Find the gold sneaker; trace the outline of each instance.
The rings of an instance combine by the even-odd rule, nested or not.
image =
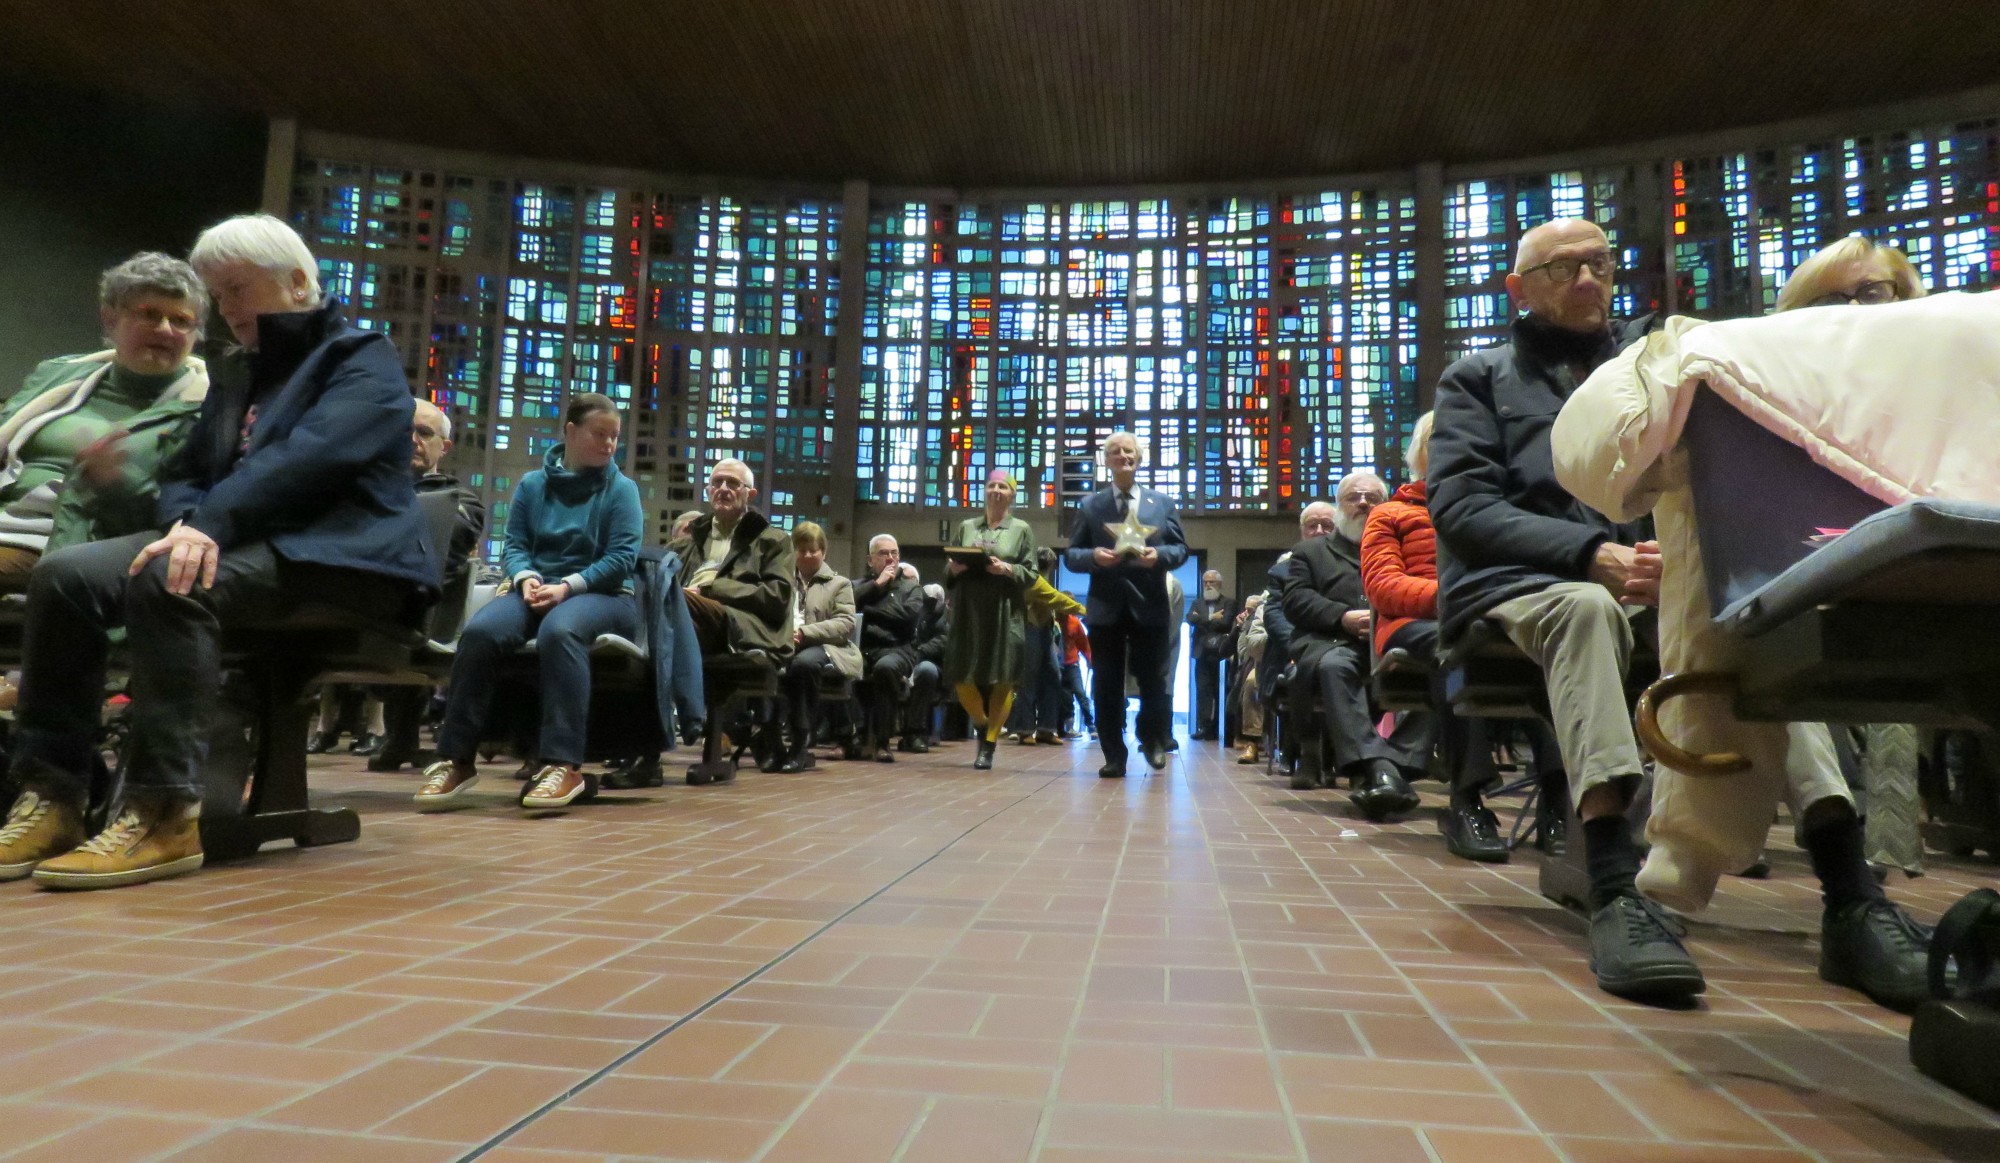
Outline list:
[[[413,798],[418,812],[439,811],[458,806],[462,801],[460,796],[478,780],[477,767],[469,762],[439,759],[423,770],[424,784]]]
[[[550,763],[541,769],[532,786],[524,795],[520,803],[523,808],[532,811],[543,811],[565,808],[585,793],[590,785],[578,767]]]
[[[33,790],[23,790],[11,806],[4,825],[0,825],[0,882],[27,877],[40,862],[73,850],[87,840],[81,811],[70,802],[52,798]]]
[[[54,889],[92,889],[123,886],[190,873],[202,867],[203,855],[199,832],[200,803],[157,795],[129,795],[116,816],[102,832],[68,853],[42,861],[33,871],[35,883]]]

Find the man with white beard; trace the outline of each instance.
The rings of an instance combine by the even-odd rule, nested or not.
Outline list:
[[[1410,722],[1409,739],[1384,740],[1374,729],[1367,686],[1372,618],[1362,587],[1359,542],[1370,510],[1388,496],[1385,484],[1372,472],[1356,471],[1343,478],[1337,487],[1337,504],[1314,502],[1301,513],[1302,541],[1291,550],[1277,599],[1292,627],[1289,646],[1297,669],[1290,690],[1290,720],[1304,728],[1316,704],[1324,711],[1326,732],[1304,732],[1291,787],[1301,790],[1333,785],[1335,773],[1349,776],[1353,805],[1371,820],[1413,810],[1419,801],[1400,766],[1420,767],[1428,750],[1426,723]],[[1331,743],[1331,765],[1325,751]]]

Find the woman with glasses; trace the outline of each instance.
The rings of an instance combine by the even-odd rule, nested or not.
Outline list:
[[[1850,235],[1820,250],[1802,263],[1780,289],[1774,310],[1781,312],[1804,307],[1839,305],[1875,305],[1924,297],[1926,291],[1908,257],[1897,248],[1879,245],[1862,235]]]
[[[67,545],[154,529],[157,468],[184,441],[209,387],[205,364],[190,354],[209,306],[208,294],[193,269],[179,259],[151,252],[136,255],[105,272],[100,282],[100,317],[109,349],[41,362],[0,411],[0,591],[24,591],[30,570],[44,553]]]

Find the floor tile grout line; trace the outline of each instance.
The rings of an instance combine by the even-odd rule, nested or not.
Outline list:
[[[1634,1026],[1603,1006],[1597,999],[1577,994],[1580,998],[1614,1024],[1645,1044],[1649,1050],[1681,1073],[1705,1078],[1706,1074],[1663,1046],[1653,1038],[1645,1027]],[[1399,978],[1411,989],[1411,993],[1434,1022],[1462,1047],[1464,1043],[1441,1017],[1434,1003],[1421,991],[1415,988],[1414,981],[1361,925],[1354,927],[1384,959]],[[1544,1132],[1489,1066],[1477,1055],[1470,1055],[1478,1064],[1480,1070],[1518,1112],[1527,1124],[1558,1155],[1567,1158],[1568,1154],[1550,1133]],[[1779,1137],[1780,1144],[1792,1146],[1815,1159],[1820,1158],[1820,1153],[1799,1141],[1736,1095],[1718,1089],[1719,1093],[1740,1111]],[[1662,1133],[1652,1120],[1622,1093],[1599,1082],[1599,1086],[1643,1125],[1669,1144],[1679,1142],[1674,1136]],[[1462,909],[1419,882],[1417,887],[1422,887],[1447,907],[1462,915]],[[1352,922],[1352,914],[1328,891],[1329,902]],[[1479,929],[1503,944],[1512,945],[1477,921],[1468,917]],[[1310,865],[1305,865],[1306,872],[1325,889],[1325,883]],[[1700,1144],[1725,1147],[1742,1145],[1718,1143]],[[1595,1072],[1586,1072],[1595,1081]],[[1565,989],[1570,987],[1556,979]]]
[[[457,1163],[472,1163],[611,1074],[756,980],[856,913],[932,863],[983,826],[1030,799],[1058,780],[1052,777],[1037,787],[994,811],[918,862],[756,969],[613,1060],[460,1157]]]
[[[1091,953],[1084,969],[1084,976],[1062,1040],[1062,1048],[1045,1095],[1043,1113],[1030,1140],[1027,1163],[1035,1163],[1046,1149],[1051,1129],[1050,1113],[1059,1103],[1061,1086],[1069,1065],[1070,1053],[1077,1040],[1073,1037],[1089,995],[1090,983],[1117,891],[1118,880],[1125,866],[1129,852],[1132,821],[1128,815],[1120,841],[1118,856],[1110,872],[1103,905],[1099,911],[1096,930],[1092,935]],[[1118,781],[1119,803],[1130,793],[1130,784]],[[1162,1101],[1169,1097],[1163,1083]],[[1097,787],[1104,787],[1101,776]]]
[[[1311,1159],[1302,1128],[1287,1087],[1270,1031],[1265,1007],[1258,1003],[1255,986],[1234,912],[1227,907],[1226,891],[1218,868],[1217,873],[1217,891],[1224,901],[1222,915],[1228,927],[1252,1010],[1255,1015],[1260,1039],[1276,1093],[1300,1160],[1305,1161]],[[1206,818],[1198,811],[1192,814],[1203,838],[1203,847],[1214,868],[1213,846]],[[1444,1163],[1425,1135],[1413,1128],[1413,1132],[1433,1163]],[[1217,777],[1222,784],[1233,786],[1235,782],[1226,770]],[[1189,780],[1190,796],[1195,794],[1194,782]]]

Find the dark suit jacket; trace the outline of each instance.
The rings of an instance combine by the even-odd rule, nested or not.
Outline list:
[[[1370,656],[1365,639],[1349,633],[1340,622],[1350,610],[1367,608],[1360,571],[1360,546],[1337,532],[1305,540],[1293,547],[1291,558],[1286,562],[1280,602],[1291,627],[1289,647],[1302,672],[1315,666],[1320,656],[1337,643],[1356,647],[1364,659]]]
[[[314,311],[260,316],[258,350],[250,355],[250,378],[214,384],[186,441],[162,468],[157,514],[162,529],[180,520],[210,536],[225,550],[264,539],[286,561],[362,571],[404,581],[434,596],[441,582],[444,562],[433,560],[410,469],[410,433],[414,404],[398,357],[386,335],[349,326],[331,297]],[[243,417],[260,392],[264,399],[245,454],[235,455]]]
[[[1117,496],[1110,486],[1094,493],[1081,505],[1080,518],[1064,556],[1069,570],[1091,575],[1084,620],[1088,626],[1114,625],[1124,621],[1167,630],[1177,617],[1168,600],[1165,575],[1184,563],[1189,553],[1173,501],[1163,493],[1135,485],[1140,524],[1156,527],[1146,544],[1157,548],[1159,558],[1156,568],[1125,561],[1103,568],[1094,561],[1094,549],[1113,547],[1113,540],[1104,525],[1119,521]]]
[[[1225,595],[1213,601],[1198,597],[1190,602],[1186,620],[1193,633],[1193,651],[1196,659],[1202,661],[1219,661],[1229,658],[1233,653],[1236,606],[1231,598]]]

